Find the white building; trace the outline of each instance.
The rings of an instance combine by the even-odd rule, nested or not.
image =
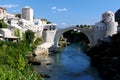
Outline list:
[[[0,20],[4,18],[6,14],[6,9],[2,7],[0,7]]]
[[[94,40],[96,40],[95,45],[98,41],[98,39],[104,38],[106,36],[111,36],[115,34],[117,34],[117,28],[118,24],[119,23],[115,22],[115,17],[113,12],[109,11],[108,11],[102,14],[102,21],[101,21],[97,23],[93,26],[93,33],[95,33],[94,36]]]
[[[103,21],[105,24],[107,29],[106,32],[106,36],[112,36],[113,34],[117,34],[117,30],[118,22],[115,22],[115,17],[113,12],[109,11],[108,11],[104,13],[103,16]],[[104,17],[104,15],[105,15],[105,16]]]
[[[21,9],[23,10],[22,11],[21,16],[22,18],[27,20],[33,22],[33,9],[29,7],[25,7]]]
[[[54,35],[56,34],[57,28],[57,24],[47,24],[43,26],[43,38],[45,42],[50,42],[51,43],[52,42],[53,44],[54,40]]]
[[[34,25],[37,25],[42,26],[43,25],[41,19],[34,19],[33,23],[34,21]]]
[[[21,13],[21,17],[23,18],[18,18],[13,16],[12,14],[6,12],[6,9],[2,8],[0,8],[0,11],[2,15],[0,15],[0,18],[4,20],[4,21],[9,27],[5,29],[1,29],[1,38],[3,34],[4,39],[5,38],[9,36],[9,37],[13,37],[14,39],[15,33],[15,32],[19,30],[20,34],[20,38],[22,39],[22,33],[23,33],[28,30],[30,30],[34,32],[35,34],[36,39],[38,37],[42,37],[43,33],[43,29],[45,31],[51,32],[49,33],[54,32],[55,29],[56,31],[56,24],[47,24],[46,25],[47,21],[46,19],[33,19],[33,9],[32,9],[29,7],[24,7],[23,9],[22,7]]]
[[[43,27],[44,30],[56,30],[57,28],[57,24],[45,24]]]
[[[19,38],[13,35],[15,34],[9,29],[5,28],[1,28],[0,30],[0,34],[4,35],[3,36],[3,40],[15,41],[16,42]]]
[[[0,20],[6,18],[15,18],[15,15],[8,13],[5,8],[1,7],[0,8]]]
[[[35,37],[41,37],[42,36],[43,26],[40,19],[35,19],[34,22],[29,21],[24,19],[20,19],[18,24],[22,29],[24,33],[26,30],[30,30],[34,32],[35,33]]]
[[[41,19],[34,19],[34,24],[36,28],[35,36],[38,37],[42,37],[43,27]]]

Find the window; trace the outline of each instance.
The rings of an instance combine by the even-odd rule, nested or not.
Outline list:
[[[110,14],[107,15],[110,16]]]
[[[38,23],[35,23],[35,25],[38,25]]]

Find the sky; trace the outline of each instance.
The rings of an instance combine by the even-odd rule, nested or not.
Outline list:
[[[64,27],[68,27],[72,25],[79,25],[83,24],[89,25],[93,25],[101,20],[101,14],[109,10],[113,11],[111,12],[116,12],[120,7],[120,0],[0,0],[0,6],[4,7],[8,10],[6,11],[13,14],[21,13],[21,9],[26,6],[30,6],[34,11],[34,17],[37,18],[44,18],[53,23],[56,23],[58,27],[62,28]]]

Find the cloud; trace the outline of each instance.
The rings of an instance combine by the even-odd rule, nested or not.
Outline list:
[[[59,12],[63,12],[68,10],[65,8],[60,8],[56,10]]]
[[[64,22],[62,22],[61,25],[65,26],[67,24]]]
[[[52,11],[53,10],[57,9],[57,7],[51,7]]]
[[[1,7],[8,8],[12,8],[20,6],[16,4],[3,4],[5,5],[0,5]]]
[[[55,13],[60,12],[64,12],[68,10],[67,8],[58,8],[54,6],[55,7],[51,7],[52,12]]]

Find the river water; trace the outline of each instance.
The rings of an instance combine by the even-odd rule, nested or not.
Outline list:
[[[99,78],[97,70],[95,68],[91,67],[90,59],[84,52],[83,54],[82,47],[80,44],[72,44],[68,46],[63,49],[58,53],[51,54],[50,56],[46,57],[43,58],[45,59],[41,59],[42,63],[41,66],[34,66],[35,70],[40,73],[49,75],[51,77],[49,78],[45,78],[45,80],[100,80],[100,78]]]

